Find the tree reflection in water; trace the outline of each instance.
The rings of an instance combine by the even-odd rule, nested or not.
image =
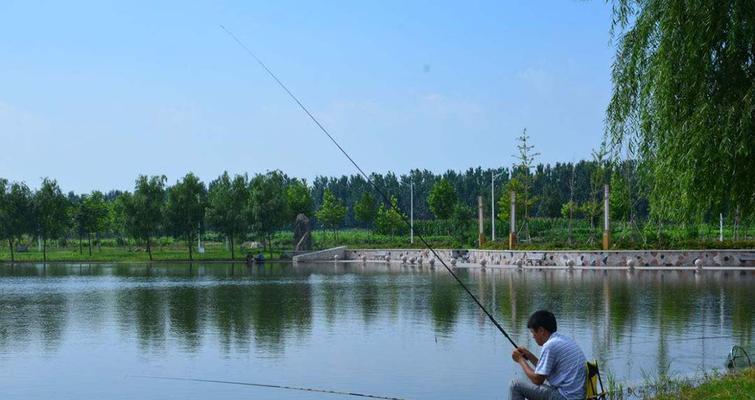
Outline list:
[[[193,353],[213,345],[226,355],[254,351],[270,357],[284,357],[291,340],[310,344],[315,327],[321,324],[331,332],[360,321],[364,333],[376,328],[388,329],[409,320],[420,330],[429,324],[436,337],[452,338],[469,329],[487,335],[498,335],[490,323],[445,271],[371,264],[324,264],[297,266],[281,264],[248,267],[242,264],[66,265],[17,265],[0,269],[0,350],[20,351],[38,343],[44,352],[55,352],[66,339],[67,326],[85,326],[89,335],[105,334],[113,320],[124,343],[134,342],[143,354],[161,354],[177,346],[180,352]],[[554,271],[487,270],[459,270],[459,275],[521,345],[534,346],[525,327],[529,314],[539,308],[551,309],[558,317],[560,329],[580,339],[588,355],[617,368],[633,371],[642,355],[655,361],[638,366],[666,373],[685,339],[705,351],[710,347],[703,338],[707,336],[732,337],[732,342],[752,348],[754,302],[752,274],[708,272],[701,276],[689,271]]]

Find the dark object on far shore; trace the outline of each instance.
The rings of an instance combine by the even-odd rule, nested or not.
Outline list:
[[[265,258],[264,259],[264,254],[261,252],[256,255],[256,256],[251,253],[247,253],[246,258],[246,263],[250,265],[253,264],[264,264]]]
[[[297,215],[294,226],[294,232],[293,236],[295,246],[294,251],[307,251],[312,250],[311,227],[309,218],[305,214],[301,213]]]

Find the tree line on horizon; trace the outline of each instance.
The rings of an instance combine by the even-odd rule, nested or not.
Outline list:
[[[442,233],[456,238],[459,243],[471,243],[474,237],[469,233],[476,217],[477,196],[483,196],[485,213],[489,217],[492,173],[501,173],[495,182],[496,217],[501,225],[508,225],[510,192],[517,192],[517,228],[520,238],[528,235],[529,218],[565,218],[569,220],[569,239],[571,243],[571,224],[574,219],[588,220],[592,230],[597,233],[602,210],[604,184],[610,184],[611,215],[614,220],[643,225],[652,219],[647,191],[635,162],[610,163],[605,157],[605,151],[595,151],[593,160],[568,163],[526,165],[526,155],[512,168],[493,169],[471,168],[463,172],[450,171],[437,175],[427,170],[413,170],[407,175],[373,174],[369,177],[388,197],[388,202],[362,176],[318,177],[311,184],[278,171],[251,176],[222,174],[207,185],[191,172],[168,187],[166,176],[138,176],[133,191],[90,192],[86,194],[64,193],[54,179],[44,178],[39,190],[33,191],[23,182],[10,182],[0,177],[0,240],[7,242],[13,259],[14,246],[25,238],[41,240],[45,261],[48,240],[63,238],[78,239],[81,253],[84,241],[91,256],[92,241],[105,237],[130,238],[144,245],[152,260],[152,246],[156,237],[166,235],[185,241],[191,260],[193,243],[202,232],[214,231],[227,239],[234,259],[236,243],[254,237],[268,249],[276,232],[291,228],[297,215],[302,214],[312,218],[315,226],[332,230],[335,236],[339,228],[364,228],[388,235],[405,234],[408,230],[403,221],[409,213],[410,187],[413,183],[415,221],[439,221]],[[696,222],[717,220],[718,210],[712,210]],[[727,209],[726,216],[733,216],[735,210]],[[527,147],[525,133],[522,146]]]

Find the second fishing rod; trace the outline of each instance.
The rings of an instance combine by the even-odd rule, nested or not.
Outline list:
[[[305,113],[350,162],[355,167],[359,173],[382,198],[386,204],[391,204],[391,200],[380,187],[378,187],[330,133],[289,88],[268,68],[266,64],[239,39],[230,31],[222,25],[219,27],[226,33],[250,56],[254,59]],[[444,260],[420,233],[415,236],[417,236],[422,243],[433,255],[472,299],[494,325],[506,338],[514,348],[518,348],[518,346],[502,326],[470,290],[453,270],[448,266]],[[410,222],[404,214],[399,212],[402,220],[407,226],[411,226]]]

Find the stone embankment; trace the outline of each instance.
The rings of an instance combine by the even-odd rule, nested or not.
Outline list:
[[[604,267],[644,268],[649,267],[692,268],[715,267],[745,269],[755,268],[755,250],[654,250],[650,251],[630,250],[604,251],[514,251],[466,249],[435,249],[439,257],[457,266],[478,267],[510,266],[599,268]],[[340,247],[295,257],[295,261],[319,261],[348,260],[372,262],[389,262],[432,265],[436,262],[434,255],[425,249],[350,249]]]

